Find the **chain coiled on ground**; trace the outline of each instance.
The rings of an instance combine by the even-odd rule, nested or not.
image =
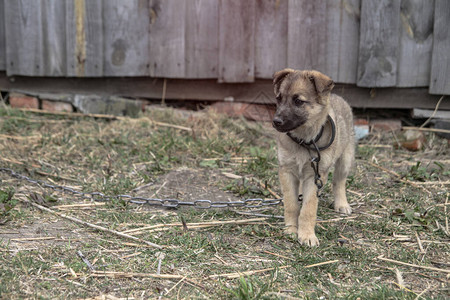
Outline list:
[[[66,186],[49,184],[49,183],[41,180],[33,179],[24,175],[17,173],[11,169],[7,168],[0,168],[0,172],[4,173],[12,177],[41,187],[47,189],[51,189],[57,192],[68,193],[84,199],[94,200],[92,201],[102,202],[114,200],[122,200],[130,203],[144,205],[146,204],[152,206],[168,208],[177,208],[181,206],[189,206],[200,209],[221,208],[258,208],[282,204],[282,199],[268,199],[256,198],[237,201],[213,201],[205,199],[190,201],[183,201],[176,199],[163,199],[155,198],[135,197],[127,194],[123,194],[112,196],[99,192],[82,192]]]

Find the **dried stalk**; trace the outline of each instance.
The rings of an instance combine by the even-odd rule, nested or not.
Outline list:
[[[211,226],[218,226],[226,224],[244,224],[257,222],[266,220],[268,218],[255,218],[253,219],[238,220],[220,221],[205,222],[197,223],[187,223],[188,228],[192,228],[196,226],[206,227]],[[122,233],[128,234],[129,233],[135,233],[142,231],[165,227],[172,227],[176,226],[181,227],[184,225],[181,223],[170,223],[168,224],[160,224],[137,228],[124,231]]]
[[[211,275],[208,277],[213,279],[216,278],[224,277],[230,279],[238,278],[242,276],[248,276],[260,273],[265,273],[263,272],[271,271],[277,269],[277,268],[268,268],[264,269],[256,270],[249,271],[239,272],[220,274]],[[290,267],[290,265],[288,265],[279,267],[278,268],[279,269],[284,269]]]
[[[148,277],[162,279],[181,279],[186,277],[183,275],[165,274],[143,273],[124,272],[104,271],[95,271],[90,274],[90,276],[95,277],[103,277],[122,278],[143,277]]]
[[[19,199],[22,201],[35,207],[39,209],[50,213],[69,220],[76,223],[95,229],[99,231],[106,232],[118,236],[129,239],[160,249],[164,248],[163,247],[154,243],[149,242],[133,236],[126,234],[110,229],[100,226],[93,224],[87,222],[71,216],[54,211],[48,208],[33,202],[23,199]]]
[[[328,261],[314,264],[303,267],[306,268],[310,268],[318,266],[327,265],[325,264],[330,264],[335,263],[340,261],[338,260],[331,260],[333,261]]]
[[[377,259],[393,263],[401,265],[409,266],[411,267],[423,269],[439,272],[450,273],[450,270],[437,268],[433,267],[416,265],[417,264],[412,264],[394,260],[386,258],[385,259],[382,255],[378,257],[377,258]]]
[[[446,133],[450,133],[450,130],[443,129],[429,128],[424,128],[409,126],[405,126],[401,128],[405,130],[413,130],[420,131],[433,132]]]

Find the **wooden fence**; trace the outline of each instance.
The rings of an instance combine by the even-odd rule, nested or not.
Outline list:
[[[220,82],[229,83],[253,82],[257,78],[268,79],[275,70],[287,67],[305,69],[317,69],[331,76],[336,82],[354,84],[361,87],[429,87],[430,94],[450,94],[450,0],[203,0],[0,0],[0,28],[0,69],[8,75],[67,77],[154,77],[188,79],[216,79]]]

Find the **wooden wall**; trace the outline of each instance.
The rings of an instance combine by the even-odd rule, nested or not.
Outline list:
[[[226,83],[253,82],[256,78],[267,79],[276,70],[286,67],[305,69],[314,68],[326,73],[339,83],[348,83],[363,87],[429,87],[429,92],[435,94],[450,94],[450,1],[444,0],[183,0],[0,0],[0,28],[0,69],[10,75],[72,77],[111,77],[136,76],[190,79],[213,79]]]

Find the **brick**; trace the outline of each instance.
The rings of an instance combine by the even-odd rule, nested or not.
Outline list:
[[[425,136],[422,132],[418,131],[410,130],[408,130],[404,132],[399,136],[401,146],[406,149],[410,150],[411,151],[418,151],[424,148],[426,140]]]
[[[354,120],[354,125],[362,125],[369,126],[369,123],[366,119],[356,118]]]
[[[218,102],[215,102],[217,103],[212,104],[210,108],[220,113],[226,114],[233,117],[244,117],[249,120],[260,121],[271,122],[275,111],[275,106],[271,105],[245,103]]]
[[[10,93],[9,96],[9,103],[11,107],[16,108],[26,108],[39,109],[39,101],[36,97],[28,96],[23,94],[17,93]]]
[[[374,131],[397,131],[401,130],[402,126],[401,125],[401,121],[396,119],[376,119],[370,121],[370,126],[373,132]]]
[[[73,108],[71,104],[66,102],[59,101],[43,100],[42,101],[42,109],[47,111],[56,112],[73,112]]]

